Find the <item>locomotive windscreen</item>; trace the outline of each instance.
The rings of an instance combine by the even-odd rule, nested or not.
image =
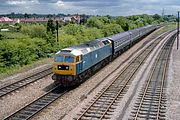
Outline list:
[[[64,56],[55,56],[54,61],[57,62],[63,62],[64,60]]]

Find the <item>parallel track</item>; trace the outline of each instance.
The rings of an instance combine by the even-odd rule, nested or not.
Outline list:
[[[149,55],[157,45],[168,33],[167,33],[157,39],[152,43],[143,51],[134,58],[122,71],[107,87],[102,89],[94,99],[89,103],[88,107],[83,109],[80,114],[78,114],[79,117],[73,119],[80,120],[99,119],[108,119],[112,118],[110,117],[115,108],[117,103],[120,102],[123,96],[127,91],[128,90],[130,85],[133,80],[133,78],[137,72]]]
[[[52,73],[52,67],[47,69],[46,69],[38,73],[32,75],[21,80],[11,84],[4,87],[0,88],[0,98],[14,91],[16,91],[16,90],[28,85],[29,84],[34,82]]]
[[[66,90],[62,90],[64,89],[59,88],[59,86],[54,87],[52,90],[51,90],[34,101],[17,111],[9,116],[3,119],[6,120],[26,120],[31,118],[35,115],[41,111],[50,104],[63,95],[68,91]]]
[[[138,99],[131,114],[131,118],[129,118],[133,120],[142,119],[149,119],[164,120],[165,118],[166,100],[165,89],[166,91],[166,84],[167,80],[166,77],[168,66],[170,53],[175,39],[175,35],[174,35],[166,42],[159,54],[154,64],[147,80],[143,88],[138,97]]]

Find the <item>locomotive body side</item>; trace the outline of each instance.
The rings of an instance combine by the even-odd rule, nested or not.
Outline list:
[[[102,65],[104,60],[111,57],[112,53],[112,46],[111,41],[110,41],[106,39],[101,39],[103,40],[95,40],[81,45],[63,49],[62,51],[56,54],[55,59],[53,64],[54,68],[54,74],[52,78],[56,81],[54,82],[62,84],[64,86],[71,86],[78,83],[82,82],[85,78],[89,77],[90,74],[98,69]],[[69,63],[66,59],[66,57],[71,57],[71,63]],[[57,61],[56,59],[57,57],[61,57],[64,56],[64,58],[60,58],[64,60],[61,60]],[[64,69],[58,69],[59,67],[62,68],[64,67]]]

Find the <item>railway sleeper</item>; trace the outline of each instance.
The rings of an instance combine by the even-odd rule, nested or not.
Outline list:
[[[151,99],[151,100],[144,99],[143,102],[149,103],[158,104],[159,102],[159,100],[155,100]]]
[[[20,114],[24,114],[29,116],[30,115],[34,114],[36,112],[30,111],[25,111],[25,110]]]
[[[151,100],[159,101],[160,98],[157,96],[152,96],[154,97],[149,96],[147,97],[145,97],[144,100],[148,100],[153,101]]]
[[[43,99],[38,101],[41,103],[47,104],[51,102],[48,100]]]
[[[14,120],[14,118],[20,120],[18,119],[22,120],[20,119],[25,119],[29,117],[28,115],[22,114],[17,114],[19,115],[15,115],[13,118],[13,119]]]
[[[41,102],[43,103],[39,102],[35,104],[39,106],[44,106],[48,104],[46,103],[45,103]]]
[[[100,97],[103,98],[110,98],[114,99],[115,97],[115,95],[109,94],[104,94]]]
[[[111,94],[113,95],[104,95],[99,98],[100,99],[110,99],[110,100],[115,98],[116,94]]]
[[[106,102],[111,102],[113,99],[109,97],[110,98],[103,98],[105,97],[101,98],[103,97],[99,98],[100,101],[106,101],[104,102],[108,101]]]
[[[9,86],[9,88],[18,88],[20,86],[16,84],[13,85]]]
[[[111,103],[112,101],[113,100],[103,99],[100,100],[99,98],[98,102],[105,103],[106,102],[107,103]]]
[[[119,90],[114,91],[116,90],[108,90],[104,93],[102,94],[105,95],[112,95],[117,93],[118,91]]]
[[[46,96],[42,99],[49,99],[50,100],[55,99],[59,96],[54,96],[50,95],[52,96]]]
[[[150,116],[156,116],[157,114],[156,113],[158,112],[145,111],[139,111],[139,115]]]
[[[99,118],[103,115],[99,114],[90,114],[86,113],[85,112],[84,117],[90,117],[91,119],[94,118]]]
[[[154,102],[156,101],[146,101],[148,102],[144,101],[142,104],[142,106],[148,106],[148,105],[153,107],[154,106],[158,106],[159,105],[159,101]]]
[[[81,120],[98,120],[98,118],[94,119],[96,118],[92,119],[92,117],[83,116],[82,115]],[[74,119],[77,120],[77,119],[78,118]]]
[[[31,111],[35,112],[39,109],[35,109],[33,108],[29,107],[24,109],[26,110],[24,111]]]
[[[160,119],[162,119],[166,117],[165,113],[160,113],[159,116]]]
[[[11,91],[15,89],[11,87],[6,87],[4,90],[8,92],[9,91]]]
[[[92,107],[88,110],[95,111],[100,111],[105,112],[106,110],[107,109],[103,108]]]
[[[96,105],[107,106],[111,103],[104,102],[101,102],[97,101],[93,104]]]
[[[147,113],[151,112],[154,113],[152,112],[157,113],[158,112],[158,108],[141,108],[140,111],[143,112]]]
[[[156,105],[149,103],[144,102],[143,101],[142,106],[151,106],[149,105],[154,106],[158,107],[157,106],[159,105],[155,104]],[[139,106],[140,105],[140,101],[139,103],[135,103],[135,105]]]
[[[91,106],[99,108],[101,107],[105,109],[109,106],[109,104],[105,105],[106,104],[100,105],[102,104],[95,104]]]
[[[96,111],[89,110],[84,114],[86,115],[87,114],[92,115],[90,114],[98,115],[96,114],[101,115],[105,112],[101,111],[98,111],[100,110]]]
[[[159,93],[154,93],[151,91],[152,92],[147,92],[145,93],[145,97],[154,97],[159,96]],[[141,98],[144,96],[144,93],[141,93],[141,95],[140,93],[138,97]]]
[[[146,96],[155,97],[159,97],[161,93],[162,96],[162,93],[154,91],[147,91],[145,95]]]
[[[38,110],[42,108],[41,106],[34,104],[29,106],[33,109],[37,109]]]

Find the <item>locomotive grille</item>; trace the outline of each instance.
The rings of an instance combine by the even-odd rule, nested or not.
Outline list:
[[[58,70],[69,70],[69,66],[65,65],[58,65]]]

